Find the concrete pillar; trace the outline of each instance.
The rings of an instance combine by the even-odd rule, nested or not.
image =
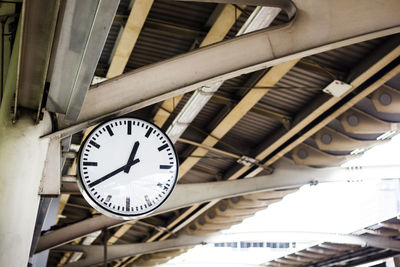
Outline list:
[[[42,121],[38,124],[34,124],[32,113],[28,112],[22,112],[15,124],[11,122],[11,108],[14,104],[14,100],[17,77],[17,57],[19,52],[20,29],[18,29],[17,36],[15,41],[10,65],[7,76],[4,95],[0,108],[0,266],[27,266],[30,248],[39,201],[40,198],[38,192],[48,146],[49,140],[39,138],[51,131],[51,122],[49,114],[45,113]]]
[[[17,121],[15,125],[9,124],[0,119],[0,266],[26,266],[28,261],[30,248],[40,197],[38,193],[48,145],[48,140],[40,140],[39,137],[51,131],[50,115],[46,114],[43,121],[39,125],[34,125],[31,116],[24,116]]]

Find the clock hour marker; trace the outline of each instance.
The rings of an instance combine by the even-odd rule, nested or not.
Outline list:
[[[148,196],[149,195],[145,195],[145,200],[147,204],[147,205],[152,206],[152,204]]]
[[[129,211],[130,209],[130,198],[128,197],[126,197],[126,210]]]
[[[132,122],[130,121],[128,121],[127,130],[127,134],[130,135],[131,135],[132,129]]]
[[[96,162],[83,162],[83,166],[98,166],[98,163]]]
[[[145,136],[147,138],[148,138],[153,130],[153,129],[151,126],[146,133]]]
[[[172,166],[173,165],[160,165],[160,169],[170,169]]]
[[[106,128],[110,136],[113,136],[114,134],[110,126],[108,125],[107,124]]]
[[[165,144],[159,147],[158,148],[159,151],[161,151],[168,147],[168,146],[169,145]]]
[[[97,149],[101,148],[99,147],[101,146],[94,141],[92,140],[88,143],[90,144],[97,148]]]

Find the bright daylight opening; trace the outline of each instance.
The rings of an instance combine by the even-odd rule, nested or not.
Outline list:
[[[349,182],[326,183],[313,186],[307,185],[302,187],[296,192],[287,196],[281,201],[271,205],[266,209],[221,233],[216,240],[205,245],[196,247],[160,266],[259,266],[269,261],[305,248],[322,241],[313,241],[310,233],[339,233],[348,234],[390,218],[400,213],[400,184],[398,179],[363,181],[361,176]],[[374,147],[366,152],[359,158],[346,162],[343,166],[359,166],[382,165],[400,165],[400,134],[384,144]]]

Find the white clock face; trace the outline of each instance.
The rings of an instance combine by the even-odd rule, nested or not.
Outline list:
[[[118,118],[100,125],[91,132],[82,145],[78,162],[79,175],[78,184],[85,199],[95,208],[102,213],[115,218],[130,219],[146,214],[156,209],[167,199],[176,183],[178,171],[178,162],[173,145],[167,136],[156,126],[143,120],[132,118]]]

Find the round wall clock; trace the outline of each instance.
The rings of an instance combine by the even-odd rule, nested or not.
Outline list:
[[[96,209],[105,215],[120,219],[133,219],[152,212],[162,204],[170,195],[177,181],[178,169],[178,161],[172,142],[158,127],[148,122],[134,118],[123,117],[108,121],[96,127],[87,137],[81,146],[78,162],[78,184],[84,198]]]

